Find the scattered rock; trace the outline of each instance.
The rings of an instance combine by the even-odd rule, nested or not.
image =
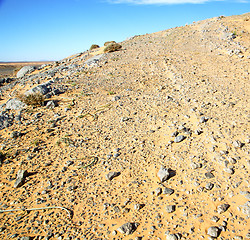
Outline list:
[[[17,73],[17,78],[22,78],[23,77],[28,73],[30,73],[35,70],[35,67],[33,66],[25,66],[21,68]]]
[[[223,205],[219,205],[217,208],[217,212],[220,214],[223,213],[228,210],[228,208],[231,206],[228,204],[221,204]]]
[[[160,170],[159,170],[157,175],[161,182],[162,182],[166,181],[169,177],[170,173],[169,174],[169,169],[165,168],[166,167],[161,166]]]
[[[120,174],[120,172],[108,172],[110,173],[106,174],[106,179],[111,181],[112,179],[119,176]]]
[[[166,209],[167,213],[173,213],[175,211],[176,207],[175,205],[169,205],[165,207],[167,208]]]
[[[167,195],[172,195],[174,192],[174,190],[169,188],[163,188],[163,190],[162,194]]]
[[[186,137],[182,135],[177,135],[179,136],[175,137],[174,142],[177,143],[182,142]]]
[[[14,188],[16,188],[21,187],[24,183],[25,179],[28,175],[28,174],[27,170],[19,170],[17,174],[17,176],[16,180],[14,184]]]
[[[19,110],[25,108],[27,105],[18,99],[16,98],[12,98],[14,99],[10,99],[6,102],[5,109],[8,110]]]
[[[166,236],[166,240],[177,240],[181,239],[180,235],[178,234],[173,234],[167,233]]]
[[[129,222],[124,224],[116,230],[120,231],[119,232],[125,235],[129,235],[131,234],[137,229],[138,225],[139,224],[133,223],[131,223]]]
[[[219,236],[220,232],[219,228],[217,227],[212,226],[212,227],[209,228],[207,232],[208,235],[214,238],[217,238]]]

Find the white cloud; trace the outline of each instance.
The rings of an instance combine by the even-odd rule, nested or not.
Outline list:
[[[158,5],[175,4],[183,4],[187,3],[196,4],[200,4],[212,1],[222,1],[220,0],[107,0],[111,3],[120,4],[118,3],[123,3],[139,5]],[[237,2],[244,1],[246,0],[235,0]]]

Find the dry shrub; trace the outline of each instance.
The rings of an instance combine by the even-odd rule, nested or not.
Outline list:
[[[92,44],[90,48],[90,50],[96,49],[99,48],[99,45],[95,44]]]
[[[112,43],[108,45],[104,50],[105,53],[113,52],[118,50],[122,48],[122,46],[120,44],[116,43]]]
[[[44,105],[45,97],[40,93],[38,92],[36,93],[31,94],[27,95],[23,95],[25,94],[19,95],[19,97],[18,98],[23,102],[28,105],[35,106],[42,106]]]
[[[108,45],[116,43],[115,41],[108,41],[104,43],[104,46],[108,46]]]

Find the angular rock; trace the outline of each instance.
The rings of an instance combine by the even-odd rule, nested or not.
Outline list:
[[[28,174],[27,170],[19,170],[17,174],[17,176],[16,180],[14,184],[14,188],[16,188],[21,187],[24,183],[25,179],[28,175]]]
[[[170,205],[166,206],[166,209],[167,213],[172,213],[176,210],[176,206],[174,205]]]
[[[182,142],[186,137],[182,135],[177,135],[179,136],[175,137],[174,142],[177,143]]]
[[[9,99],[6,103],[5,108],[7,110],[19,110],[25,108],[27,105],[19,100],[20,99],[14,98],[13,99]]]
[[[176,234],[173,234],[167,233],[166,236],[166,240],[177,240],[181,238]]]
[[[241,210],[243,214],[247,215],[248,218],[250,218],[250,201],[248,201],[243,205],[241,206]]]
[[[17,73],[17,78],[20,78],[25,76],[26,74],[31,72],[35,70],[35,67],[33,66],[25,66],[21,68]]]
[[[166,167],[161,166],[160,170],[158,171],[157,175],[161,182],[162,182],[166,181],[169,177],[170,173],[169,174],[169,169],[165,168]]]
[[[226,210],[231,206],[228,204],[221,204],[223,205],[219,205],[217,208],[217,212],[220,214],[226,212],[224,211],[228,211]]]
[[[174,190],[169,188],[163,188],[163,190],[162,194],[166,195],[170,195],[174,193]]]
[[[110,173],[106,174],[106,179],[111,181],[112,179],[120,175],[120,172],[108,172]]]
[[[207,232],[208,235],[212,237],[217,238],[219,236],[220,232],[220,231],[218,227],[215,227],[213,226],[209,228]]]
[[[133,233],[136,229],[138,225],[137,224],[128,222],[128,223],[123,224],[122,226],[117,229],[119,232],[125,235],[129,235]]]
[[[53,82],[51,79],[50,81],[48,81],[44,83],[40,84],[37,86],[25,92],[26,97],[28,95],[29,95],[37,93],[39,93],[43,95],[45,95],[49,92],[51,91],[51,86]]]

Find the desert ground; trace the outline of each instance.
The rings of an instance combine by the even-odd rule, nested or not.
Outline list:
[[[225,17],[221,16],[150,34],[131,37],[120,43],[122,48],[113,52],[105,52],[105,47],[83,52],[57,62],[45,64],[28,72],[19,78],[13,76],[10,82],[3,82],[0,89],[0,138],[1,162],[0,173],[0,239],[105,239],[124,240],[153,239],[157,240],[198,239],[250,239],[250,192],[249,188],[250,152],[249,112],[250,86],[250,13],[237,16]],[[41,105],[25,102],[27,96],[42,95]]]

